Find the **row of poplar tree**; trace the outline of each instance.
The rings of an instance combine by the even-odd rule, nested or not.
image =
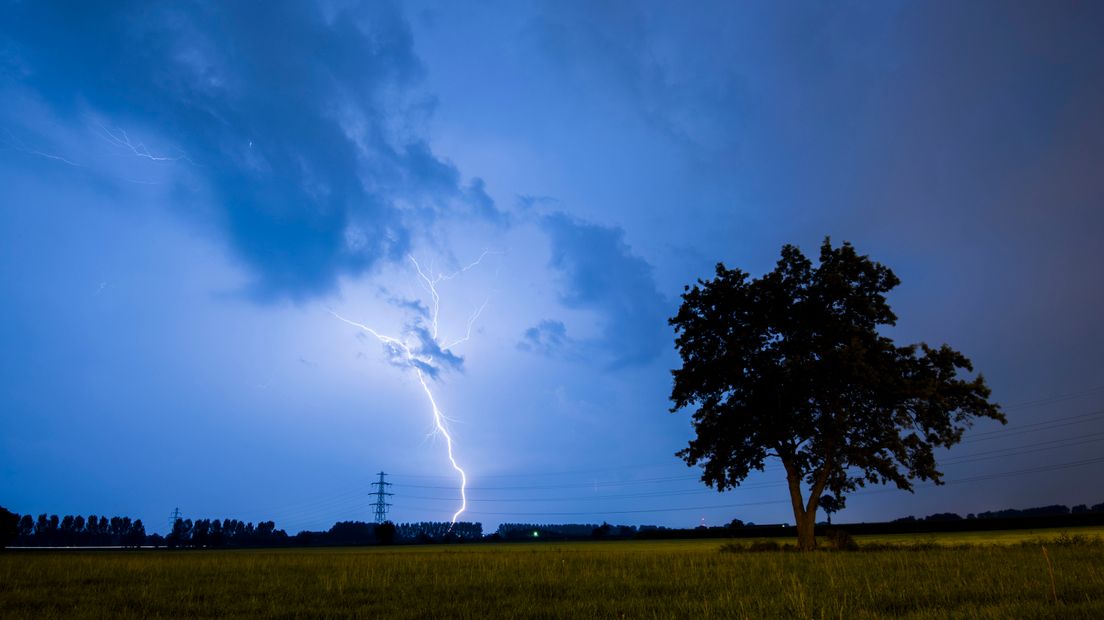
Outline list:
[[[121,546],[125,547],[158,546],[178,547],[275,546],[287,544],[289,539],[285,531],[276,529],[274,521],[266,521],[255,524],[234,519],[176,519],[169,535],[147,534],[142,520],[120,517],[67,515],[63,516],[42,514],[35,518],[30,515],[13,515],[15,523],[14,539],[8,542],[17,546],[85,546]]]
[[[144,525],[140,519],[132,520],[128,517],[111,517],[91,515],[87,517],[67,515],[63,517],[41,514],[36,519],[29,515],[20,515],[17,520],[15,544],[22,546],[140,546],[147,544],[147,536]]]
[[[263,521],[256,524],[235,519],[176,519],[168,536],[148,534],[141,520],[121,517],[67,515],[63,516],[42,514],[35,518],[31,515],[18,515],[0,507],[0,548],[7,545],[34,547],[85,547],[100,546],[194,548],[335,545],[348,544],[391,544],[395,542],[441,542],[482,539],[481,523],[458,522],[454,524],[443,522],[430,522],[378,525],[359,522],[337,522],[329,532],[303,532],[291,537],[283,530],[277,529],[274,521]]]
[[[285,531],[277,529],[274,521],[265,521],[255,524],[234,519],[199,519],[194,521],[190,519],[177,519],[171,532],[165,539],[165,545],[171,547],[223,547],[280,546],[288,544],[289,538]]]

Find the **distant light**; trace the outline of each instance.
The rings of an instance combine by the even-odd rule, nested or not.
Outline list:
[[[539,533],[538,531],[534,531],[532,535],[534,536],[532,537],[539,537]]]

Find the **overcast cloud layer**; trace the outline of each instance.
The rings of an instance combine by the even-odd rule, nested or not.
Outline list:
[[[770,268],[784,242],[813,250],[825,236],[848,241],[896,271],[904,283],[892,296],[900,341],[948,342],[971,357],[1009,410],[1009,436],[978,434],[947,455],[947,488],[855,496],[842,519],[866,520],[1055,503],[1092,503],[1101,465],[1080,463],[1100,452],[1104,297],[1099,265],[1104,264],[1104,12],[1096,6],[1059,3],[704,5],[688,12],[666,3],[213,3],[76,5],[36,2],[10,4],[0,25],[0,348],[0,504],[18,512],[131,514],[158,528],[174,506],[195,517],[273,518],[290,530],[370,517],[367,481],[379,469],[395,473],[395,520],[444,520],[455,510],[455,485],[414,375],[372,336],[334,318],[332,312],[417,343],[472,480],[471,520],[695,524],[790,519],[777,470],[755,476],[748,488],[717,497],[672,455],[690,436],[688,415],[667,413],[674,338],[667,324],[684,285],[709,274],[717,261],[758,274]],[[440,279],[438,312],[411,259]]]

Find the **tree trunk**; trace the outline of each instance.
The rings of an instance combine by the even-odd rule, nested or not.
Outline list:
[[[798,548],[802,551],[810,551],[816,549],[815,528],[815,519],[821,495],[825,488],[832,461],[827,459],[821,469],[815,473],[815,481],[810,490],[808,501],[803,502],[801,489],[802,475],[789,459],[783,458],[782,461],[787,473],[787,481],[791,497],[798,537]]]
[[[798,548],[802,551],[810,551],[815,550],[816,546],[815,529],[815,517],[816,513],[813,509],[812,511],[804,511],[804,513],[797,522],[798,538]]]
[[[810,551],[816,549],[815,530],[815,520],[816,508],[814,503],[811,510],[807,510],[802,496],[800,475],[795,468],[784,460],[783,464],[787,473],[787,481],[791,497],[792,506],[795,518],[798,540],[798,549],[802,551]]]

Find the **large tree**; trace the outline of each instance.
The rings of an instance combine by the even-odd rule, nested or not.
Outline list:
[[[825,494],[842,503],[847,493],[867,484],[890,483],[912,492],[914,479],[942,483],[932,449],[954,445],[976,417],[1006,421],[980,374],[970,379],[973,368],[967,357],[945,345],[936,348],[923,344],[898,346],[880,330],[897,322],[884,296],[900,282],[890,269],[857,253],[849,243],[834,248],[827,238],[820,249],[819,265],[815,265],[795,246],[785,245],[775,269],[759,278],[718,263],[715,278],[685,288],[679,313],[671,319],[683,367],[673,371],[672,412],[691,407],[696,437],[679,454],[690,466],[701,465],[703,482],[722,491],[738,486],[754,470],[763,470],[766,460],[777,457],[784,467],[801,549],[815,548],[814,528],[818,504]]]

